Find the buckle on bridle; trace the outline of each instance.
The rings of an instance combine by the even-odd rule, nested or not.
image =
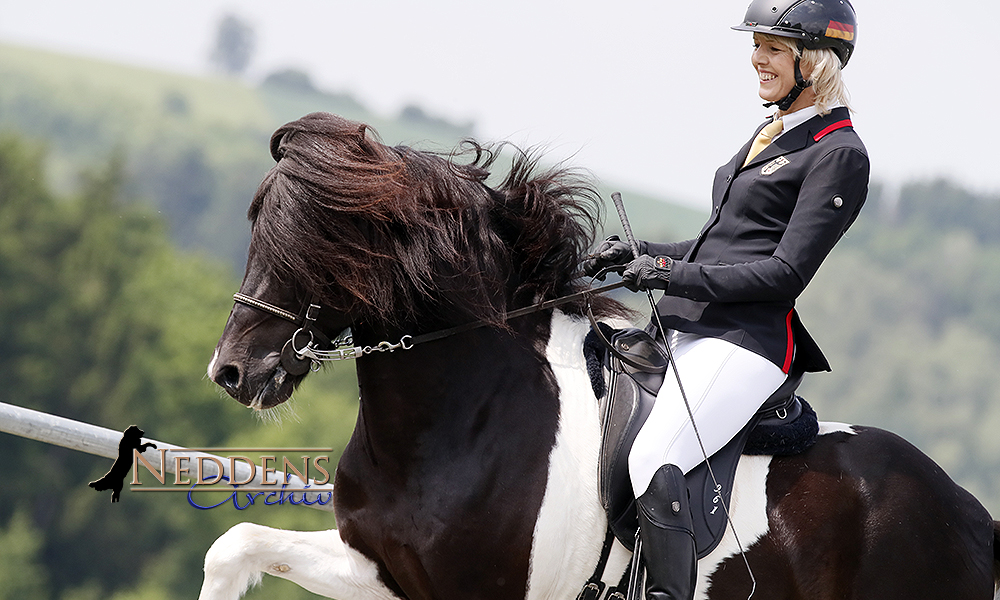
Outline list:
[[[321,308],[321,305],[312,303],[308,305],[304,319],[304,321],[308,322],[315,323],[318,318],[318,314]]]

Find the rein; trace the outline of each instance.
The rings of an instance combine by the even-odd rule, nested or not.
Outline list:
[[[322,362],[352,360],[377,352],[392,352],[398,349],[409,350],[417,345],[442,339],[489,325],[488,321],[480,320],[441,330],[418,335],[403,335],[397,343],[383,341],[373,346],[354,346],[350,328],[346,328],[332,340],[323,334],[315,324],[322,306],[315,295],[303,305],[302,309],[296,314],[248,295],[237,293],[233,297],[234,301],[295,324],[298,328],[284,345],[281,354],[281,365],[291,375],[301,375],[310,370],[317,371]],[[623,283],[617,282],[524,307],[507,313],[504,320],[509,320],[560,306],[596,294],[604,293],[623,287]],[[307,335],[309,340],[300,346],[300,338]],[[331,346],[331,350],[322,350],[321,346]]]

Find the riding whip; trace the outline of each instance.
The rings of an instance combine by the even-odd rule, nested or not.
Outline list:
[[[667,333],[662,324],[656,305],[652,290],[646,288],[646,293],[659,334],[663,337],[663,344],[689,418],[708,470],[716,490],[721,490],[711,465],[699,431],[688,399],[667,337]],[[611,196],[628,242],[636,259],[640,256],[640,251],[625,211],[624,203],[619,192],[613,192]],[[747,599],[752,598],[756,588],[756,580],[752,572],[743,547],[740,541],[730,515],[729,508],[723,500],[722,505],[729,525],[731,529],[747,568],[752,584],[751,592]]]

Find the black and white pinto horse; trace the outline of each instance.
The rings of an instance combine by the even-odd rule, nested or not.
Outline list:
[[[243,522],[222,535],[207,552],[201,600],[236,599],[264,573],[288,579],[319,595],[342,599],[574,599],[596,568],[606,532],[606,518],[598,497],[599,414],[581,349],[588,328],[582,300],[507,320],[508,311],[581,291],[578,264],[595,239],[600,204],[583,180],[560,168],[538,173],[533,157],[518,155],[507,178],[493,189],[483,183],[496,156],[475,145],[476,158],[466,165],[405,147],[385,147],[362,125],[327,114],[313,114],[278,129],[270,143],[276,165],[264,179],[249,209],[252,237],[244,283],[208,370],[211,378],[242,404],[265,410],[286,401],[307,372],[284,347],[304,322],[300,306],[322,306],[289,346],[302,350],[313,337],[351,328],[355,346],[369,349],[356,362],[361,394],[356,428],[335,471],[336,530],[293,533]],[[823,423],[818,442],[804,454],[788,457],[745,456],[740,462],[731,505],[732,521],[757,583],[754,599],[925,599],[986,600],[994,597],[997,579],[997,526],[982,506],[928,458],[894,434],[863,427]],[[722,543],[699,563],[698,598],[745,599],[751,594],[751,580],[731,528]],[[630,551],[616,543],[603,578],[616,584],[628,561]],[[489,325],[414,344],[416,336],[479,320]],[[597,299],[594,307],[605,319],[621,315],[615,302]]]

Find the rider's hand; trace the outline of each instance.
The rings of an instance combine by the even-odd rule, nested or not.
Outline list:
[[[620,240],[617,235],[612,235],[600,245],[594,253],[590,255],[583,261],[582,266],[585,273],[589,276],[593,277],[603,269],[607,267],[627,264],[633,257],[633,253],[631,248],[628,243]]]
[[[669,283],[672,258],[665,256],[655,256],[643,255],[629,263],[622,275],[622,280],[626,287],[634,292],[651,289],[667,289]]]

